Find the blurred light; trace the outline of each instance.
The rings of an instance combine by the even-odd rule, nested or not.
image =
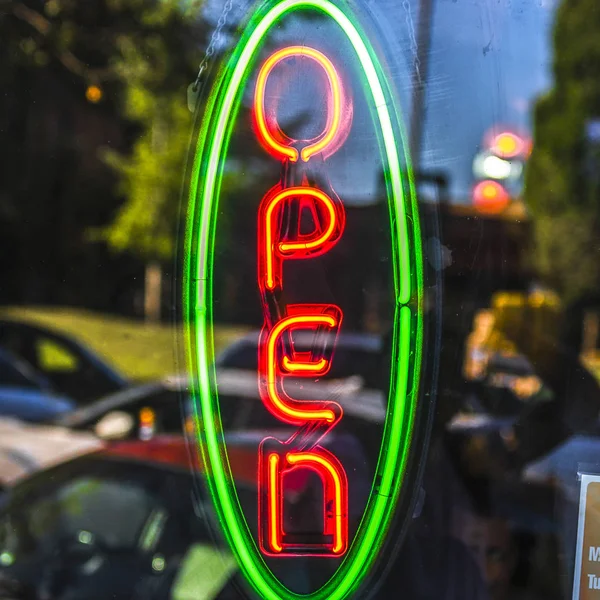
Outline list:
[[[515,181],[519,179],[523,172],[523,161],[520,156],[514,159],[508,160],[500,157],[495,154],[488,151],[478,152],[473,161],[473,173],[476,179],[483,179],[508,180]]]
[[[140,410],[140,423],[144,425],[153,425],[155,420],[155,413],[151,408],[145,407]]]
[[[98,103],[102,100],[103,96],[102,90],[99,86],[95,85],[89,85],[86,90],[86,99],[90,102],[94,104]]]
[[[4,551],[0,555],[0,565],[4,567],[6,567],[11,566],[14,562],[14,555],[9,552]]]
[[[498,213],[505,209],[510,200],[509,195],[502,185],[493,180],[485,180],[477,184],[473,191],[473,203],[481,212],[492,213]]]
[[[527,149],[527,144],[520,137],[513,133],[509,132],[502,132],[495,137],[492,143],[491,148],[494,153],[501,157],[508,158],[512,158],[526,153]]]
[[[155,411],[148,407],[145,407],[140,410],[139,415],[140,426],[139,427],[139,438],[146,441],[152,438],[155,432]]]
[[[93,535],[88,531],[82,530],[81,532],[80,530],[78,537],[78,541],[82,544],[88,545],[92,543],[93,539]]]
[[[506,179],[510,177],[512,170],[512,166],[510,162],[496,156],[490,155],[485,158],[483,162],[482,169],[484,176],[494,179]]]
[[[194,417],[191,415],[185,419],[184,429],[186,434],[192,435],[195,433],[196,429],[194,421]]]
[[[157,555],[153,557],[152,562],[152,569],[156,572],[160,572],[164,570],[166,565],[166,561],[162,555]]]

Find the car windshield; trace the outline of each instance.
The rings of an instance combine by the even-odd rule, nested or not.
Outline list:
[[[187,598],[191,590],[205,589],[208,595],[222,592],[222,598],[232,598],[234,576],[237,570],[235,561],[227,551],[225,541],[212,535],[216,522],[212,507],[189,492],[193,487],[193,476],[180,467],[174,469],[159,463],[152,466],[122,457],[117,460],[96,457],[53,469],[16,488],[0,507],[0,581],[22,581],[30,588],[43,589],[45,582],[55,589],[56,597],[67,598],[69,592],[55,577],[61,573],[60,562],[56,563],[57,551],[69,557],[73,569],[79,560],[97,562],[97,578],[114,577],[114,597],[132,597],[125,594],[133,588],[131,579],[122,576],[120,564],[128,565],[142,582],[142,588],[162,590],[158,598]],[[245,489],[240,489],[240,497],[245,503],[255,495]],[[157,587],[143,582],[147,572],[151,579],[162,582]],[[78,593],[89,593],[87,583],[74,586]]]
[[[160,508],[159,498],[152,492],[151,481],[140,480],[130,481],[123,477],[123,472],[117,467],[112,474],[107,468],[88,475],[81,468],[64,480],[64,471],[58,471],[41,478],[33,485],[28,485],[25,495],[26,505],[21,490],[15,490],[15,498],[4,511],[2,517],[2,547],[16,559],[34,549],[70,541],[83,544],[98,544],[111,550],[124,549],[135,549],[141,542],[144,527],[153,512]],[[89,463],[92,470],[98,470],[94,463]]]

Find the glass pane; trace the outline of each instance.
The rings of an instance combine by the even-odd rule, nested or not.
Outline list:
[[[0,500],[11,505],[0,525],[0,597],[4,576],[33,589],[12,594],[59,600],[237,598],[332,600],[411,598],[455,600],[593,600],[600,589],[600,176],[600,7],[595,0],[11,0],[0,1]],[[71,472],[71,461],[96,451],[123,467],[118,473]],[[115,552],[102,565],[88,563],[94,543]],[[156,487],[137,475],[147,468],[156,469]],[[58,459],[70,475],[54,480]]]

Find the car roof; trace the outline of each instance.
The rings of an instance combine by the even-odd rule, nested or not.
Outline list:
[[[59,341],[72,350],[76,350],[79,354],[95,367],[101,371],[118,385],[124,386],[128,384],[127,378],[121,373],[113,365],[108,363],[89,347],[75,338],[63,332],[57,330],[51,327],[26,321],[10,318],[0,318],[0,331],[4,331],[12,329],[35,334]]]
[[[341,332],[336,339],[336,349],[349,349],[360,350],[377,353],[381,351],[383,343],[381,335],[359,332]],[[225,357],[242,346],[251,345],[258,346],[260,331],[252,331],[226,347],[217,359],[217,364]],[[294,333],[294,339],[300,346],[308,346],[312,344],[315,336],[312,332],[301,331]],[[326,338],[330,337],[335,338],[334,334],[328,334],[323,334]]]
[[[97,456],[173,468],[177,470],[185,470],[205,474],[205,470],[202,459],[193,442],[181,436],[169,435],[162,435],[146,441],[136,440],[115,442],[96,453]],[[257,445],[254,439],[237,441],[233,438],[227,442],[228,461],[237,482],[248,484],[252,486],[256,485],[256,475],[258,467],[258,458]]]

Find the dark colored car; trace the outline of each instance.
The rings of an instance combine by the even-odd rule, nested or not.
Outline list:
[[[132,387],[110,395],[91,404],[60,415],[54,420],[54,424],[74,429],[94,431],[103,437],[126,439],[142,438],[158,434],[180,434],[185,430],[191,433],[193,409],[189,392],[189,378],[185,376],[174,376],[159,381]],[[281,424],[264,408],[259,397],[256,374],[245,370],[220,368],[217,375],[222,422],[225,431],[269,430],[280,428]],[[382,395],[378,390],[357,390],[352,386],[347,389],[335,382],[305,385],[302,392],[308,396],[315,389],[340,403],[344,409],[348,422],[357,422],[356,431],[362,430],[370,424],[381,424],[385,416],[385,408]],[[110,421],[114,418],[114,430]],[[101,430],[107,424],[106,432]]]
[[[162,438],[149,443],[125,443],[102,452],[85,456],[34,476],[13,490],[0,515],[0,569],[4,579],[19,583],[24,593],[33,598],[74,599],[152,599],[185,597],[185,589],[196,584],[204,568],[205,578],[212,571],[213,578],[205,584],[214,586],[214,598],[227,598],[227,590],[220,590],[214,575],[223,556],[220,584],[224,589],[236,567],[212,536],[213,529],[207,522],[209,511],[192,493],[194,483],[189,468],[189,454],[184,441]]]
[[[193,413],[189,395],[189,378],[185,376],[174,376],[162,380],[120,390],[58,417],[54,423],[68,428],[95,430],[104,419],[117,413],[129,419],[129,431],[119,431],[119,439],[144,436],[143,427],[148,426],[153,434],[180,433],[184,430],[185,422]],[[382,343],[380,337],[363,334],[342,334],[339,339],[334,368],[322,382],[304,384],[296,392],[300,398],[303,393],[310,398],[311,385],[318,386],[320,393],[341,403],[349,420],[353,416],[360,422],[382,423],[385,417],[385,404],[378,388],[379,359]],[[224,429],[233,431],[278,428],[280,424],[260,403],[256,365],[258,353],[258,334],[254,333],[244,337],[227,348],[216,361],[221,417]],[[309,345],[310,339],[300,334],[298,341],[300,347]],[[144,424],[144,420],[152,422]]]
[[[27,363],[0,347],[0,417],[8,416],[31,422],[38,422],[47,421],[72,410],[75,405],[71,399],[60,395],[56,393],[48,380],[42,375],[38,373]]]
[[[120,415],[124,424],[113,436],[111,431],[107,437],[116,437],[120,439],[144,437],[143,426],[149,427],[151,434],[181,434],[184,427],[185,416],[188,412],[187,403],[187,379],[175,377],[131,387],[106,396],[88,405],[60,415],[53,424],[79,430],[93,430],[100,434],[99,428],[114,416]]]
[[[133,441],[121,442],[36,474],[7,493],[0,507],[0,595],[7,600],[184,600],[199,598],[206,600],[230,600],[246,597],[234,558],[220,536],[217,521],[202,482],[203,469],[193,449],[181,437],[160,437],[148,442]],[[482,586],[473,562],[461,543],[446,540],[434,547],[432,534],[417,533],[424,527],[415,522],[406,545],[394,564],[371,589],[378,600],[394,597],[397,589],[404,589],[407,598],[441,598],[453,600],[484,597],[466,590]],[[227,441],[229,461],[236,483],[236,488],[252,534],[256,535],[257,494],[256,483],[258,445],[263,436],[259,431],[232,435]],[[323,562],[281,561],[272,565],[280,580],[295,586],[331,576]],[[349,468],[349,483],[354,491],[349,508],[350,519],[359,520],[371,484],[363,469]],[[364,461],[348,436],[331,436],[326,445],[352,467],[359,467]],[[304,480],[286,500],[291,514],[295,507],[305,519],[313,508],[311,483]],[[428,579],[423,573],[430,551],[437,558],[427,567]],[[418,595],[425,590],[436,595]]]
[[[147,442],[121,442],[102,451],[84,456],[38,474],[18,485],[9,493],[0,511],[0,578],[15,591],[12,598],[50,598],[57,600],[146,600],[198,598],[225,600],[238,597],[236,562],[216,533],[218,529],[208,498],[199,491],[197,476],[202,474],[202,468],[196,460],[195,476],[190,468],[194,454],[181,437],[163,437]],[[256,514],[256,476],[258,435],[228,440],[229,457],[241,504],[247,508],[247,515]],[[289,578],[308,567],[295,564]]]
[[[332,380],[342,380],[352,378],[356,381],[357,386],[371,389],[379,387],[382,370],[381,365],[381,358],[383,343],[381,336],[364,333],[341,333],[335,340],[335,359],[332,363],[331,369],[326,378]],[[256,374],[258,367],[258,350],[259,332],[253,332],[232,344],[222,352],[216,361],[217,369],[249,370]],[[294,348],[299,352],[311,350],[313,342],[313,338],[311,333],[300,332],[294,335]],[[335,339],[331,338],[331,344]]]
[[[115,369],[78,341],[70,337],[45,328],[27,323],[9,320],[0,320],[0,347],[27,366],[38,381],[43,381],[53,393],[70,398],[78,405],[84,404],[97,398],[124,388],[129,384],[128,380]],[[0,372],[0,386],[7,385],[2,378]]]

